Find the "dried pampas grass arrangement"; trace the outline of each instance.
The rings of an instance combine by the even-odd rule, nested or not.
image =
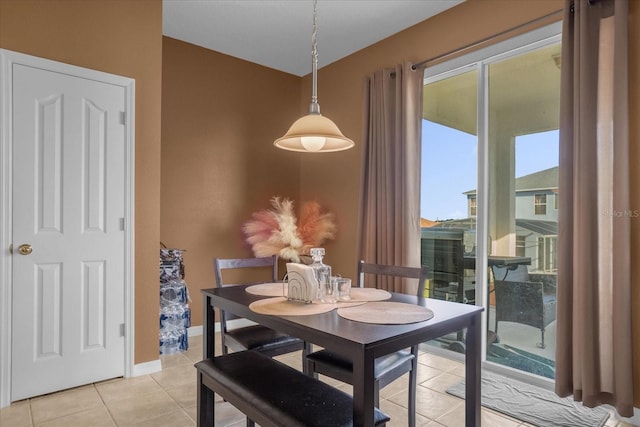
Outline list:
[[[284,259],[296,262],[301,262],[301,256],[308,255],[310,248],[319,246],[327,240],[335,238],[336,227],[334,223],[334,214],[321,211],[320,205],[316,202],[307,202],[302,205],[299,225],[297,221],[292,200],[273,196],[271,200],[272,209],[259,211],[252,214],[253,219],[245,223],[242,228],[246,236],[246,240],[252,247],[255,257],[262,257],[276,255]]]

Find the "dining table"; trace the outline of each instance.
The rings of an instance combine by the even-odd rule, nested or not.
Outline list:
[[[466,328],[465,365],[465,427],[480,426],[481,418],[481,315],[484,307],[390,292],[386,302],[423,306],[432,315],[428,320],[389,322],[384,320],[384,315],[380,315],[381,323],[354,320],[340,314],[340,302],[323,310],[315,310],[306,315],[289,315],[277,312],[266,314],[264,310],[251,309],[268,297],[248,292],[249,284],[202,290],[204,304],[203,333],[203,358],[216,357],[215,322],[215,308],[220,309],[319,346],[348,358],[353,361],[353,426],[374,426],[374,374],[375,358],[425,342]],[[358,308],[359,312],[371,310],[370,317],[377,318],[376,305],[372,302],[364,302]],[[203,413],[214,417],[214,402],[212,397],[201,403],[205,406]]]

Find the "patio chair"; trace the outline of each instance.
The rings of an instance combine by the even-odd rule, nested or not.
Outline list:
[[[519,265],[514,269],[507,267],[493,267],[495,297],[496,307],[495,313],[496,319],[495,332],[498,333],[498,322],[505,321],[518,323],[541,329],[541,342],[536,345],[541,348],[545,348],[545,328],[556,319],[556,283],[534,280],[530,276],[526,265]]]
[[[409,371],[408,422],[409,427],[415,427],[417,368],[418,345],[402,350],[375,359],[374,378],[375,383],[374,402],[375,406],[379,408],[379,390],[397,379]],[[352,361],[337,354],[325,350],[321,350],[307,355],[307,372],[316,379],[319,373],[352,385],[353,367]],[[364,287],[364,274],[371,274],[381,276],[401,277],[415,279],[419,279],[417,295],[423,297],[427,272],[427,267],[420,268],[371,264],[360,261],[358,268],[358,287]]]

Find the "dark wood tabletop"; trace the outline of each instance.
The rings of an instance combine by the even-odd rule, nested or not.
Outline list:
[[[271,328],[297,337],[353,359],[354,371],[353,397],[354,401],[354,425],[368,426],[373,424],[373,407],[374,395],[373,372],[375,358],[405,348],[466,328],[466,420],[466,426],[480,426],[480,405],[481,317],[482,307],[394,293],[389,301],[423,305],[433,311],[434,315],[430,320],[410,324],[386,325],[356,322],[340,317],[335,309],[326,313],[303,316],[274,316],[255,313],[248,307],[252,302],[266,297],[251,294],[245,291],[245,285],[201,290],[204,297],[204,325],[203,358],[209,358],[215,355],[215,326],[214,307],[220,308]]]

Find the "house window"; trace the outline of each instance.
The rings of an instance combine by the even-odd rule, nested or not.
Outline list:
[[[542,236],[538,238],[538,255],[537,264],[538,270],[547,273],[555,273],[557,270],[556,262],[557,242],[557,236],[553,235],[548,236]]]
[[[558,210],[559,206],[559,197],[558,193],[554,193],[554,209],[557,210]]]
[[[469,216],[476,216],[476,197],[470,197],[469,200]]]
[[[535,215],[546,215],[546,207],[547,203],[546,198],[546,194],[536,194],[534,197],[534,207]]]
[[[525,256],[526,248],[526,236],[520,235],[516,235],[516,256],[520,256],[523,257]]]

